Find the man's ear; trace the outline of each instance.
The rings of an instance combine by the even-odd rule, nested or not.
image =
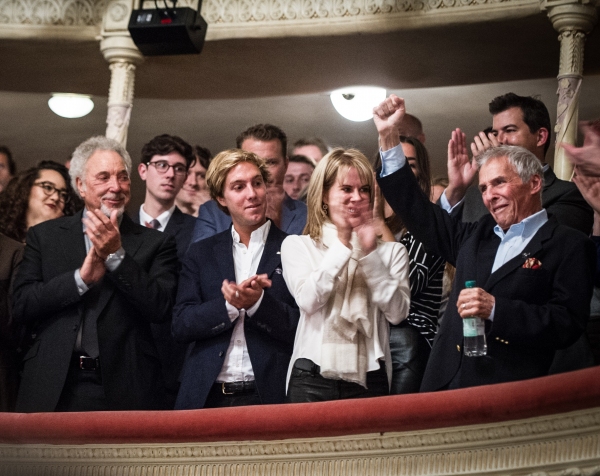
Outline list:
[[[545,145],[550,138],[550,133],[547,128],[541,127],[537,132],[537,146],[541,147]]]
[[[540,192],[542,188],[543,180],[541,176],[536,174],[532,176],[530,180],[531,192],[532,195]]]
[[[147,165],[143,163],[140,163],[138,166],[138,173],[143,181],[146,181],[147,169]]]
[[[224,197],[219,196],[217,197],[216,198],[217,202],[222,206],[226,208],[227,208],[226,199],[225,201]]]
[[[84,198],[85,196],[85,187],[80,177],[76,177],[76,186],[78,190],[81,197]]]

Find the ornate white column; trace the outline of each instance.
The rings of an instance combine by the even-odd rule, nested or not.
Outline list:
[[[100,46],[102,54],[109,63],[111,78],[108,101],[107,123],[106,136],[117,140],[125,146],[133,101],[135,72],[136,66],[143,61],[143,56],[139,51],[132,40],[127,29],[128,22],[133,8],[134,0],[111,0],[103,20],[102,37]]]
[[[561,142],[575,144],[577,138],[579,94],[583,76],[584,43],[587,35],[594,27],[597,21],[597,12],[594,0],[542,0],[541,8],[546,11],[555,29],[559,32],[560,50],[560,62],[558,80],[558,90],[557,119],[555,127],[556,139],[556,146],[554,164],[554,170],[559,179],[570,180],[572,173],[572,167],[562,148],[558,147]]]

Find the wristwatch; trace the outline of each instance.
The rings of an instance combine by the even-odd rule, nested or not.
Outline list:
[[[111,264],[117,265],[118,264],[122,261],[125,255],[125,250],[121,247],[115,252],[108,255],[105,261],[105,264],[110,267]]]

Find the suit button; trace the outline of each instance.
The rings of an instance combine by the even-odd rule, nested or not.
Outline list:
[[[78,329],[78,325],[74,325],[73,327],[73,331],[76,331]]]
[[[498,341],[500,341],[499,337],[494,338]]]
[[[224,354],[224,352],[222,351],[220,352],[219,353],[219,357],[222,357]]]
[[[457,351],[460,352],[461,350],[460,345],[455,346],[457,347]]]

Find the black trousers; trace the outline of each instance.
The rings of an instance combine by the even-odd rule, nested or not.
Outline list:
[[[427,341],[416,328],[403,321],[399,326],[390,326],[390,347],[392,363],[392,381],[390,393],[394,395],[399,394],[418,393],[419,391],[431,349]]]
[[[211,388],[204,406],[203,408],[214,408],[231,407],[255,405],[261,404],[260,398],[256,389],[250,392],[228,394],[224,394],[220,384],[216,383]]]
[[[105,396],[100,369],[92,370],[84,370],[79,367],[79,363],[75,355],[71,361],[66,381],[55,411],[62,412],[105,411],[110,409]]]
[[[367,372],[367,388],[353,382],[326,378],[321,375],[319,366],[307,359],[298,359],[295,363],[292,371],[288,388],[287,401],[293,403],[315,402],[344,399],[377,397],[389,394],[389,385],[384,363],[380,361],[380,369],[375,371]]]

